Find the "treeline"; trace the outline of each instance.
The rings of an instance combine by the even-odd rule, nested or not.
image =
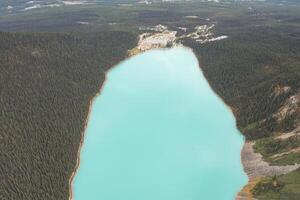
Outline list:
[[[300,138],[297,136],[291,136],[285,140],[277,139],[271,138],[273,137],[264,138],[259,140],[255,143],[254,148],[257,152],[261,153],[262,155],[266,157],[275,155],[279,153],[283,153],[300,146]]]
[[[232,107],[237,120],[237,125],[245,136],[249,139],[256,139],[269,136],[275,131],[285,131],[293,129],[294,124],[296,119],[300,117],[297,113],[279,123],[273,116],[282,105],[287,98],[299,92],[300,86],[300,41],[299,37],[291,36],[290,32],[298,32],[295,30],[287,29],[284,35],[282,28],[279,35],[275,28],[269,28],[265,27],[253,28],[245,30],[224,40],[200,45],[191,40],[184,41],[185,45],[189,46],[193,49],[197,56],[204,73],[214,90]],[[289,87],[289,90],[277,93],[277,88]]]
[[[95,96],[104,80],[104,71],[127,57],[127,50],[135,46],[137,38],[132,33],[124,32],[102,32],[84,36],[77,34],[31,33],[10,33],[0,32],[0,199],[40,199],[68,199],[69,191],[69,178],[75,166],[81,133],[84,129],[84,123],[87,116],[89,101]]]

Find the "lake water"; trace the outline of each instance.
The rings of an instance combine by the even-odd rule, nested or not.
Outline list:
[[[240,153],[244,140],[235,126],[235,119],[230,110],[212,90],[200,70],[197,60],[192,51],[185,48],[176,48],[168,50],[153,50],[131,58],[114,67],[108,74],[106,83],[100,96],[96,98],[93,104],[80,157],[80,165],[74,180],[73,194],[75,200],[233,200],[236,194],[247,181],[240,159]]]

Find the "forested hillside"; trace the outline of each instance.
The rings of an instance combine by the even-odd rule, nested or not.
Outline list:
[[[42,34],[36,33],[10,33],[0,32],[0,142],[0,175],[0,199],[28,199],[32,200],[51,199],[55,200],[62,199],[68,199],[69,193],[69,179],[76,163],[77,153],[85,121],[87,117],[89,103],[98,91],[104,79],[104,71],[124,59],[127,55],[127,50],[135,46],[136,37],[130,33],[124,32],[103,32],[85,36],[79,35],[46,33]]]
[[[53,1],[40,3],[40,8],[24,11],[27,6],[27,1],[20,0],[14,4],[6,1],[0,5],[0,29],[6,31],[44,31],[45,33],[0,33],[0,176],[0,199],[66,199],[68,195],[68,180],[76,162],[76,154],[90,99],[97,93],[104,77],[104,71],[125,57],[126,50],[136,45],[136,37],[126,31],[143,32],[148,28],[160,24],[167,26],[172,30],[178,31],[178,35],[193,31],[198,26],[214,24],[212,31],[215,35],[227,35],[226,39],[202,44],[186,38],[182,39],[183,44],[192,48],[199,60],[201,68],[213,88],[234,111],[238,127],[248,140],[255,141],[254,150],[262,155],[264,160],[273,165],[290,165],[300,162],[300,46],[300,9],[298,0],[238,1],[215,2],[185,1],[168,2],[154,1],[150,4],[127,1],[102,1],[94,5],[60,5],[52,8],[43,6]],[[277,178],[283,186],[279,189],[265,188],[265,183],[259,184],[254,193],[258,199],[299,199],[300,169]],[[269,186],[273,177],[266,177]],[[64,32],[79,32],[82,34],[69,34]],[[47,33],[57,31],[63,34]]]
[[[295,113],[287,118],[279,122],[274,115],[289,97],[298,93],[300,88],[300,39],[297,34],[281,34],[282,29],[261,27],[245,31],[229,38],[229,39],[214,43],[208,43],[204,45],[198,45],[190,41],[186,41],[186,45],[191,46],[197,55],[200,61],[200,65],[212,86],[226,102],[235,112],[238,126],[247,139],[255,139],[270,136],[275,132],[285,132],[293,129],[295,124],[296,120],[300,118],[299,113]]]

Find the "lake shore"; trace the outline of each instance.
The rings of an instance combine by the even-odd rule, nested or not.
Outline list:
[[[84,123],[84,130],[82,131],[79,145],[77,153],[77,157],[76,164],[72,173],[69,180],[69,200],[73,200],[73,186],[74,178],[76,174],[80,164],[80,155],[84,141],[86,129],[87,129],[88,123],[90,117],[93,104],[96,98],[100,95],[103,90],[105,86],[107,81],[106,76],[107,72],[108,74],[110,70],[116,66],[121,62],[123,62],[131,57],[135,55],[136,54],[131,55],[128,49],[128,55],[122,60],[109,68],[105,73],[104,80],[100,86],[99,85],[99,90],[90,100],[88,106],[88,112],[87,117]]]
[[[100,95],[102,91],[105,86],[106,80],[106,76],[103,78],[105,78],[103,82],[99,87],[99,91],[96,94],[92,99],[90,99],[88,106],[88,112],[87,117],[84,123],[84,129],[81,134],[81,137],[77,153],[77,157],[76,164],[69,180],[69,200],[73,200],[73,186],[74,178],[76,174],[80,164],[80,155],[84,141],[85,134],[88,124],[89,119],[91,114],[92,107],[95,99]]]
[[[109,73],[110,70],[119,64],[119,63],[124,61],[141,52],[136,52],[135,54],[131,54],[129,49],[127,57],[114,65],[105,72],[104,80],[100,86],[99,85],[99,90],[95,95],[95,96],[90,99],[88,106],[88,112],[87,117],[84,123],[84,130],[82,131],[79,145],[77,153],[77,157],[76,164],[72,173],[69,179],[69,200],[73,200],[73,186],[74,178],[76,174],[80,164],[80,155],[84,141],[86,129],[87,129],[88,123],[90,117],[93,104],[95,99],[100,95],[106,84],[107,79],[106,78],[106,74]]]

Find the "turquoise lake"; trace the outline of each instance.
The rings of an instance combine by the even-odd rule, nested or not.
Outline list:
[[[167,50],[153,50],[133,57],[121,63],[112,69],[107,75],[107,80],[101,94],[94,100],[80,156],[80,165],[74,179],[73,194],[75,200],[233,200],[238,192],[248,180],[243,170],[240,158],[240,154],[244,139],[235,126],[235,120],[231,111],[213,91],[204,77],[198,65],[198,61],[191,50],[179,47]]]

